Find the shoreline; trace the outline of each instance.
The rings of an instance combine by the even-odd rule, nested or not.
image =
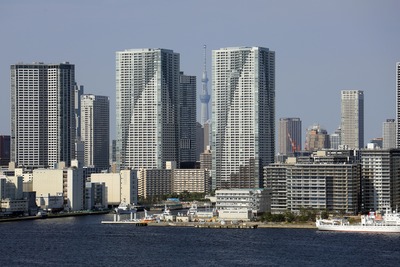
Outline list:
[[[101,215],[110,213],[110,211],[106,210],[108,211],[101,211],[81,212],[72,213],[52,214],[48,214],[48,215],[44,217],[38,216],[26,216],[20,217],[4,218],[0,219],[0,223],[5,222],[23,221],[32,220],[36,220],[49,219],[67,217],[73,217],[91,215]]]
[[[185,227],[208,228],[239,228],[243,229],[254,228],[252,229],[259,228],[268,228],[299,229],[317,229],[314,223],[309,222],[305,223],[287,224],[289,223],[271,223],[253,222],[249,222],[238,224],[229,224],[229,223],[222,225],[219,223],[211,223],[189,222],[184,223],[180,222],[163,222],[155,223],[157,222],[152,222],[147,224],[148,226],[153,227]]]

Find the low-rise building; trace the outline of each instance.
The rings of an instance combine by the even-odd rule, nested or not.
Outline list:
[[[85,202],[86,206],[84,207],[88,210],[91,210],[107,208],[108,205],[107,198],[106,184],[104,182],[102,183],[90,182],[86,182],[85,193]]]
[[[271,211],[271,189],[225,189],[221,190],[215,190],[216,200],[216,208],[219,214],[219,219],[234,219],[249,220],[255,215],[262,213]],[[249,218],[249,213],[251,215]],[[238,216],[235,218],[233,217]]]
[[[203,169],[174,169],[172,175],[172,192],[177,193],[181,193],[185,191],[193,193],[193,192],[200,193],[209,193],[211,186],[211,181],[210,174],[209,170]]]
[[[146,199],[152,197],[161,196],[172,193],[172,175],[173,169],[140,169],[138,172],[138,193],[139,197]]]
[[[138,185],[137,172],[133,170],[122,170],[118,173],[93,173],[91,176],[91,183],[104,183],[106,188],[107,196],[106,195],[108,206],[117,206],[123,201],[130,204],[137,204],[138,189]]]
[[[332,151],[317,151],[307,160],[300,158],[300,164],[296,158],[289,158],[286,163],[277,163],[264,167],[264,187],[272,189],[272,202],[271,207],[272,213],[282,213],[288,210],[294,212],[299,212],[301,208],[311,208],[320,210],[341,211],[353,214],[357,213],[360,209],[360,192],[361,166],[355,162],[354,158],[351,153]]]

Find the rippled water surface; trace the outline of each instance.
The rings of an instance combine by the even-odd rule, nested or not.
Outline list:
[[[102,225],[100,220],[112,220],[112,215],[93,215],[89,216],[4,223],[0,223],[0,266],[177,266],[345,266],[400,266],[400,234],[342,233],[323,232],[307,229],[213,229],[166,227],[135,227],[131,225]]]

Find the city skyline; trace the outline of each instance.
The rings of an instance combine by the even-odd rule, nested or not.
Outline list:
[[[250,1],[259,8],[245,9],[230,4],[228,13],[226,9],[227,1],[192,3],[188,8],[160,2],[159,10],[149,9],[154,3],[127,4],[125,9],[104,1],[88,2],[72,1],[65,3],[55,3],[51,1],[1,3],[0,20],[5,26],[7,21],[13,21],[13,27],[1,27],[0,33],[7,41],[2,44],[0,74],[0,86],[6,94],[0,101],[2,110],[0,134],[10,134],[10,93],[9,66],[20,61],[27,63],[38,61],[53,63],[68,61],[75,64],[78,84],[86,87],[92,94],[110,96],[110,126],[115,125],[115,92],[114,52],[124,49],[147,47],[161,47],[174,50],[181,54],[181,68],[186,73],[197,76],[197,95],[200,95],[203,66],[203,45],[207,43],[207,51],[229,46],[264,46],[276,51],[278,57],[276,84],[276,122],[281,117],[300,117],[305,125],[320,124],[331,133],[340,125],[340,91],[347,88],[356,88],[365,92],[365,141],[381,136],[381,124],[388,118],[395,118],[395,65],[400,59],[398,49],[400,41],[396,28],[400,19],[395,12],[400,6],[397,1],[387,1],[380,3],[361,1],[326,3],[288,1],[292,8],[286,8],[288,3],[272,3],[268,1]],[[40,31],[35,30],[41,21],[54,21],[68,18],[70,23],[58,28],[53,24],[41,24]],[[153,21],[145,27],[130,27],[144,20],[151,10]],[[58,42],[57,46],[48,46],[51,39],[64,40],[64,35],[75,36],[64,42]],[[240,13],[243,17],[233,21],[228,18],[232,12]],[[180,22],[180,30],[175,32],[168,29]],[[126,16],[130,7],[134,7],[135,16]],[[371,51],[380,51],[377,57],[369,57]],[[115,139],[116,129],[111,126],[111,137]],[[259,29],[264,29],[266,25],[274,25],[261,34]],[[177,18],[165,19],[167,14],[175,14]],[[197,118],[200,122],[200,105],[198,101]],[[207,52],[207,62],[211,62],[211,52]],[[207,73],[212,73],[209,63]],[[225,34],[219,34],[222,27]],[[188,37],[181,35],[184,30]],[[204,13],[208,19],[204,21]],[[133,34],[125,34],[126,30]],[[137,40],[136,35],[142,36]]]

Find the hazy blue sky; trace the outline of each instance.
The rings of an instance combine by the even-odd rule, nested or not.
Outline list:
[[[365,90],[365,141],[382,135],[382,122],[388,118],[395,118],[395,63],[400,61],[400,1],[395,0],[379,1],[337,1],[233,0],[173,1],[160,0],[146,1],[122,0],[71,0],[67,1],[41,0],[0,0],[0,87],[3,93],[0,99],[0,134],[10,134],[10,65],[20,62],[29,63],[36,61],[51,63],[69,62],[75,64],[77,83],[85,86],[85,92],[109,96],[111,103],[111,136],[115,137],[115,51],[133,48],[169,48],[181,54],[181,68],[186,74],[198,76],[198,92],[201,88],[200,82],[203,64],[203,43],[208,45],[208,73],[211,78],[211,49],[234,46],[265,46],[276,52],[276,118],[285,117],[300,117],[303,122],[303,132],[314,123],[318,123],[330,132],[334,131],[340,123],[340,90],[349,89]],[[208,87],[211,93],[211,80]]]

